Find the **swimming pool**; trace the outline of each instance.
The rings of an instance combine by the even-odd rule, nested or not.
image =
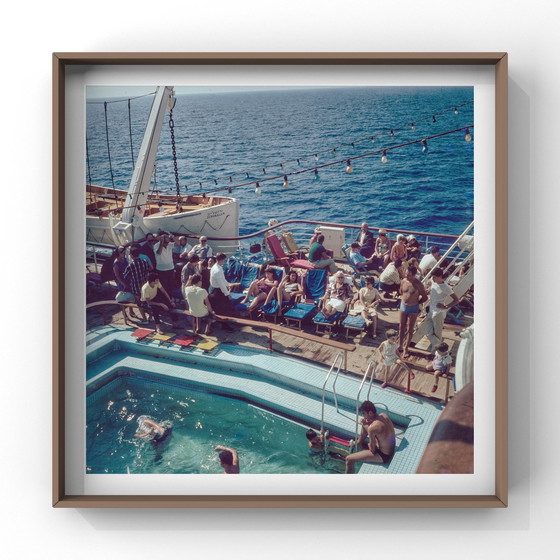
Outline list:
[[[304,434],[306,427],[319,428],[323,412],[321,399],[327,368],[288,356],[236,345],[221,344],[211,353],[162,345],[155,341],[137,343],[129,330],[102,328],[89,332],[87,351],[86,383],[88,430],[86,452],[88,473],[113,472],[220,472],[214,447],[218,442],[232,448],[240,444],[232,425],[240,425],[240,418],[249,410],[256,414],[247,403],[274,413],[265,421],[257,414],[256,432],[262,431],[262,425],[282,425],[279,435],[264,443],[260,452],[269,459],[291,421],[278,419],[276,415],[296,421],[294,431],[284,438],[287,443],[276,467],[283,464],[286,472],[318,472],[308,469],[309,451]],[[369,398],[380,411],[389,415],[397,430],[397,449],[391,463],[382,465],[362,464],[358,474],[414,474],[442,408],[439,404],[373,384]],[[327,386],[324,413],[324,426],[334,434],[350,440],[354,435],[356,426],[355,402],[368,398],[368,390],[359,393],[360,378],[341,374],[337,382],[338,408],[334,402],[332,380]],[[216,417],[231,404],[219,397],[228,397],[238,400],[238,408],[229,419],[220,420],[212,432],[204,433],[190,420],[183,426],[181,418],[186,415],[186,396],[198,392],[215,394],[220,404]],[[147,414],[158,420],[171,419],[177,424],[167,448],[165,443],[140,448],[137,441],[130,442],[136,428],[137,416]],[[109,424],[92,430],[89,414],[93,401],[104,401],[101,410],[110,409]],[[241,459],[242,472],[251,472],[251,462],[262,465],[264,459],[253,457],[254,448],[250,446],[242,453],[248,453],[249,461]],[[178,418],[167,418],[162,411],[160,396]],[[197,446],[194,453],[205,460],[185,466],[192,454],[189,445]],[[96,455],[113,457],[115,462],[108,465],[93,461]],[[338,461],[326,463],[324,472],[339,471]],[[172,385],[172,395],[153,392]],[[295,463],[283,461],[292,452],[297,459]],[[196,403],[190,402],[189,409],[196,410]],[[201,425],[207,427],[211,413]],[[151,400],[157,394],[150,406],[140,405]],[[197,413],[203,415],[205,404]],[[171,457],[172,466],[164,463]],[[99,442],[100,448],[90,452]],[[112,416],[119,416],[116,425]],[[245,426],[238,433],[244,434]]]
[[[310,450],[305,437],[305,427],[242,401],[127,376],[115,379],[88,398],[86,431],[87,443],[86,472],[92,474],[178,474],[216,474],[222,472],[215,448],[217,444],[235,448],[239,452],[241,472],[251,474],[320,474],[344,472],[344,462]],[[164,441],[157,443],[136,438],[137,420],[142,413],[159,420],[172,420],[173,432]]]

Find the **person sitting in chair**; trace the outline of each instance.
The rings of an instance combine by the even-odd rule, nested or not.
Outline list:
[[[334,276],[334,283],[330,283],[322,299],[323,299],[324,303],[322,311],[323,316],[327,319],[338,312],[343,312],[352,299],[353,293],[352,287],[345,282],[345,276],[343,272],[339,271]]]

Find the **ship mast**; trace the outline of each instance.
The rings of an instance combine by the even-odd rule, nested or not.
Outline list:
[[[154,166],[165,114],[167,110],[172,110],[175,104],[174,90],[172,86],[158,86],[147,123],[143,139],[130,183],[123,211],[119,222],[113,226],[113,233],[121,245],[143,237],[146,232],[143,227],[144,214],[149,192],[152,173]]]

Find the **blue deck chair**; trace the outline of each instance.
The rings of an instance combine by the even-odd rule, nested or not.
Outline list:
[[[304,295],[304,301],[297,303],[293,306],[283,315],[288,327],[292,321],[297,324],[300,331],[302,323],[310,318],[317,312],[319,299],[325,294],[327,284],[328,274],[326,270],[322,269],[312,269],[308,271],[303,283]]]
[[[326,318],[320,310],[313,319],[313,322],[316,326],[316,332],[320,332],[321,328],[324,328],[330,332],[332,332],[332,327],[337,325],[341,323],[342,319],[347,315],[347,308],[342,312],[337,312]],[[353,285],[353,280],[352,276],[347,275],[345,278],[345,283]],[[326,303],[323,300],[322,304]],[[334,278],[331,279],[334,281]]]
[[[296,303],[293,301],[283,302],[281,306],[276,298],[269,301],[261,306],[260,310],[265,318],[270,318],[276,323],[280,315],[284,314],[288,310]],[[280,284],[282,280],[285,273],[284,269],[279,268],[275,268],[276,274],[276,278]],[[298,280],[303,284],[303,282],[298,276]]]
[[[252,298],[246,303],[243,304],[239,301],[245,297],[245,291],[250,287],[251,283],[259,277],[260,267],[254,265],[244,264],[241,273],[241,278],[239,283],[239,287],[242,291],[242,293],[232,293],[232,300],[235,306],[234,309],[239,312],[243,312],[246,311],[252,300]],[[275,277],[279,282],[284,269],[271,267],[274,271]]]
[[[260,270],[259,266],[240,263],[240,266],[234,271],[239,279],[236,283],[236,286],[232,289],[236,291],[231,292],[232,300],[234,305],[244,298],[245,296],[244,292],[248,289],[252,282],[257,279]]]

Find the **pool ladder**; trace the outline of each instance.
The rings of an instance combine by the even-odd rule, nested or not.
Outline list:
[[[326,386],[328,381],[336,368],[335,378],[334,378],[332,390],[336,409],[337,412],[339,412],[337,395],[336,392],[336,383],[342,366],[344,362],[344,352],[340,350],[337,354],[325,378],[322,389],[322,400],[321,423],[321,433],[324,429],[325,398],[326,394]]]
[[[355,412],[356,410],[355,423],[355,435],[354,442],[358,441],[359,433],[359,420],[360,412],[359,410],[361,393],[369,375],[370,378],[369,385],[367,393],[367,397],[365,400],[370,400],[370,394],[374,378],[375,380],[375,373],[378,363],[376,360],[370,360],[366,368],[361,382],[359,388],[358,393],[356,399]]]

